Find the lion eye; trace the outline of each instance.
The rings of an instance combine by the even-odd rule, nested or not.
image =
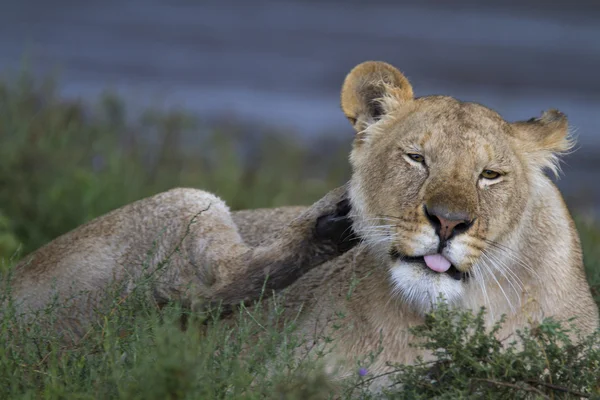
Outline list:
[[[497,178],[501,175],[498,172],[490,170],[485,170],[481,173],[481,177],[485,179],[492,180]]]
[[[423,163],[425,161],[423,156],[419,154],[413,153],[409,153],[408,156],[409,157],[414,161],[419,163]]]

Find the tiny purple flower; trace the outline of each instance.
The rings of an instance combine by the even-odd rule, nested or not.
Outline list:
[[[365,368],[360,368],[358,372],[359,376],[362,377],[363,377],[368,374],[368,370]]]

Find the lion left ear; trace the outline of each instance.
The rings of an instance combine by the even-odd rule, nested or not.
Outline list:
[[[557,110],[548,110],[542,114],[540,118],[533,118],[529,120],[512,123],[514,130],[515,136],[518,140],[521,148],[526,154],[528,161],[535,167],[541,169],[549,168],[557,176],[559,169],[559,156],[567,152],[572,149],[575,143],[569,136],[568,122],[566,115]]]
[[[356,66],[349,72],[344,81],[341,93],[341,106],[344,113],[355,129],[359,133],[378,120],[388,112],[390,108],[408,103],[414,98],[413,90],[407,78],[397,69],[388,63],[375,61],[367,61]]]

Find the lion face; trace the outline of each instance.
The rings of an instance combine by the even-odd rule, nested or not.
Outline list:
[[[555,167],[555,153],[568,147],[566,121],[563,115],[555,111],[547,112],[542,118],[514,124],[507,123],[495,112],[478,104],[462,102],[446,96],[435,96],[413,99],[411,86],[400,72],[388,64],[368,62],[358,66],[347,76],[342,93],[342,109],[358,131],[350,158],[353,169],[351,196],[354,212],[355,229],[389,269],[393,291],[420,312],[427,312],[442,295],[449,303],[459,303],[467,295],[470,284],[485,284],[499,273],[509,280],[514,272],[502,269],[510,255],[503,248],[518,235],[534,179],[546,167]]]

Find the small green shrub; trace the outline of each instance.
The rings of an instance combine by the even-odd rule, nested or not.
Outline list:
[[[586,337],[575,330],[564,326],[550,318],[538,325],[521,331],[503,340],[496,336],[504,321],[500,321],[490,330],[485,329],[485,310],[475,314],[442,306],[426,317],[426,323],[411,330],[422,341],[414,346],[429,351],[434,355],[434,361],[426,362],[421,360],[412,366],[398,365],[392,379],[393,383],[387,393],[395,398],[416,399],[445,398],[477,399],[481,398],[498,399],[561,398],[591,397],[600,398],[600,331]]]

